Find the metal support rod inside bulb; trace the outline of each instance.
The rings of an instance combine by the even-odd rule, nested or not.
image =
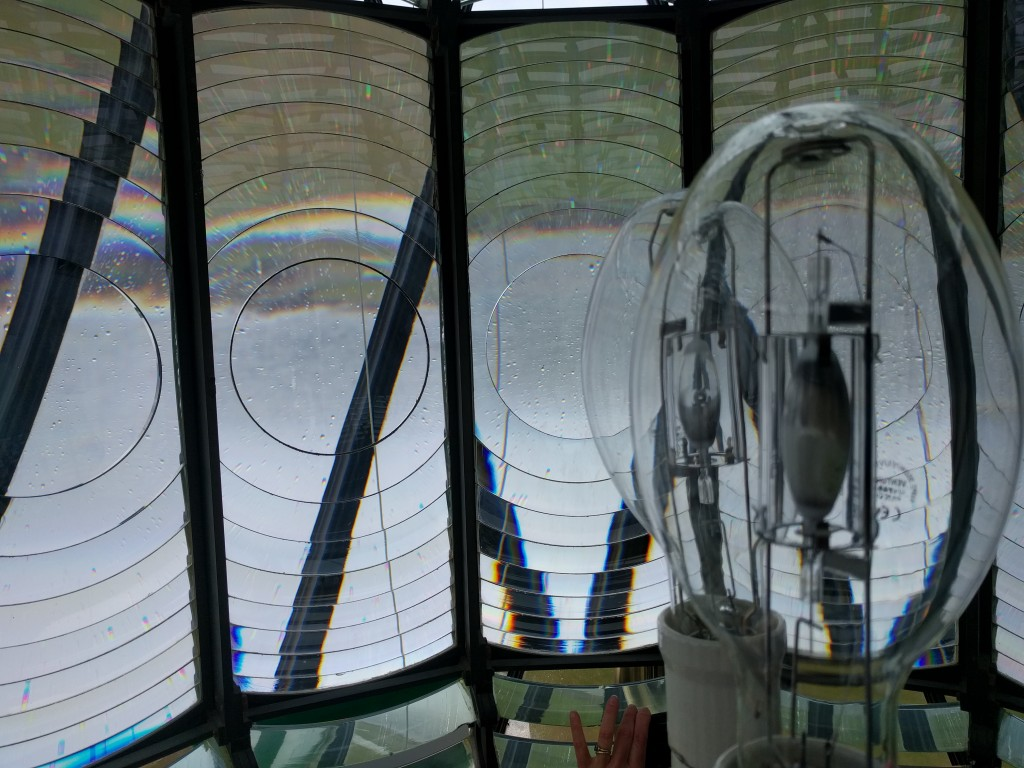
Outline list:
[[[867,764],[870,768],[874,727],[871,638],[871,553],[874,536],[873,472],[874,454],[873,329],[872,320],[874,241],[875,148],[870,140],[862,136],[801,141],[783,149],[782,158],[765,176],[764,261],[766,352],[773,336],[772,311],[772,181],[781,168],[819,165],[849,154],[854,143],[864,147],[867,157],[867,198],[865,202],[865,287],[859,304],[827,301],[829,279],[826,261],[819,250],[823,236],[819,231],[819,248],[810,287],[816,292],[812,300],[811,334],[804,338],[804,347],[789,376],[776,382],[786,394],[782,420],[772,434],[772,455],[783,458],[782,470],[803,521],[801,552],[805,578],[815,579],[814,588],[817,593],[827,565],[863,580],[864,598],[862,645],[864,665]],[[850,440],[852,414],[843,375],[833,351],[830,328],[834,324],[860,326],[863,372],[855,379],[862,389],[861,460],[859,479],[849,475],[849,501],[856,499],[855,482],[860,481],[860,531],[864,553],[861,560],[830,551],[830,529],[825,520],[835,503],[848,466],[850,450],[856,447]],[[784,502],[782,482],[778,482],[768,503],[780,511]],[[771,611],[771,586],[766,587],[766,610]],[[770,635],[766,637],[766,659],[772,654]],[[776,375],[785,377],[787,373],[776,365]],[[792,694],[796,694],[797,679],[794,673]],[[795,712],[790,727],[796,729]],[[800,655],[798,642],[793,656]]]

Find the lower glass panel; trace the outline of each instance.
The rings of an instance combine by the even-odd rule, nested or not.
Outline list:
[[[447,765],[453,749],[457,754],[464,743],[458,734],[476,719],[470,696],[462,682],[456,682],[440,690],[411,702],[362,716],[324,722],[294,723],[291,717],[289,725],[254,725],[252,733],[253,748],[261,768],[281,768],[298,765],[321,766],[346,766],[392,758],[395,765],[407,765],[422,759],[443,761],[437,765]],[[457,744],[449,746],[439,743],[459,739]],[[431,751],[441,746],[438,754]],[[315,711],[306,716],[316,717]]]

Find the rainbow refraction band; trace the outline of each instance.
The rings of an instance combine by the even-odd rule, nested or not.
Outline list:
[[[162,726],[195,704],[198,698],[187,541],[169,302],[169,268],[165,260],[164,212],[152,9],[145,3],[129,4],[130,12],[104,3],[5,3],[0,10],[0,76],[5,86],[0,114],[0,292],[4,322],[0,337],[0,558],[5,585],[0,595],[0,689],[18,694],[0,697],[0,764],[76,766],[92,763]]]
[[[441,352],[429,71],[426,41],[380,23],[340,14],[255,8],[198,14],[194,21],[214,351],[234,673],[244,691],[271,692],[333,687],[369,680],[428,659],[452,646],[454,625]]]
[[[656,617],[668,601],[665,563],[653,542],[626,507],[603,465],[588,425],[582,399],[583,320],[598,267],[623,219],[643,202],[663,192],[681,189],[678,68],[674,41],[664,33],[623,24],[576,22],[527,25],[475,38],[462,47],[462,94],[476,411],[477,487],[484,635],[491,643],[521,649],[560,653],[594,653],[641,647],[656,642]]]

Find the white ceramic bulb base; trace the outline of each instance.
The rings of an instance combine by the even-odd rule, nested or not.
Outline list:
[[[678,630],[672,608],[667,608],[659,617],[659,644],[666,669],[666,698],[668,741],[672,754],[672,768],[712,768],[716,759],[727,749],[736,743],[736,714],[737,686],[734,676],[734,667],[725,646],[715,639],[704,639],[686,634]]]
[[[659,617],[659,643],[666,670],[666,698],[668,741],[671,749],[673,768],[713,768],[721,755],[737,743],[737,711],[738,689],[736,664],[725,644],[715,639],[706,639],[681,631],[673,608],[667,608]],[[773,668],[774,690],[772,703],[767,702],[763,693],[756,689],[752,693],[759,701],[747,702],[745,706],[766,713],[772,718],[771,731],[779,732],[778,682],[785,645],[785,625],[777,616],[773,629],[774,645],[778,652]],[[754,635],[745,641],[754,644],[762,644],[764,635]]]

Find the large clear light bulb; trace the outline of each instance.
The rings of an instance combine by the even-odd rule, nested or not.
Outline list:
[[[735,135],[703,168],[676,217],[642,307],[631,362],[630,406],[635,460],[633,472],[645,510],[644,521],[662,542],[691,611],[730,649],[742,676],[737,747],[721,759],[722,766],[897,764],[896,700],[912,665],[960,614],[991,565],[1015,484],[1021,444],[1021,379],[1019,341],[998,253],[960,186],[922,140],[903,125],[855,106],[830,104],[794,108],[763,119]],[[847,745],[818,741],[797,713],[798,698],[857,703],[862,743]],[[784,707],[771,690],[784,651],[790,691]],[[757,226],[729,229],[722,214],[733,207],[745,210]],[[769,708],[743,706],[752,691],[768,692]]]
[[[625,220],[603,260],[591,294],[584,331],[582,381],[586,411],[592,434],[606,468],[630,510],[643,522],[633,475],[633,451],[630,430],[629,383],[630,357],[642,299],[672,220],[685,197],[685,191],[681,190],[656,197],[641,206]]]

